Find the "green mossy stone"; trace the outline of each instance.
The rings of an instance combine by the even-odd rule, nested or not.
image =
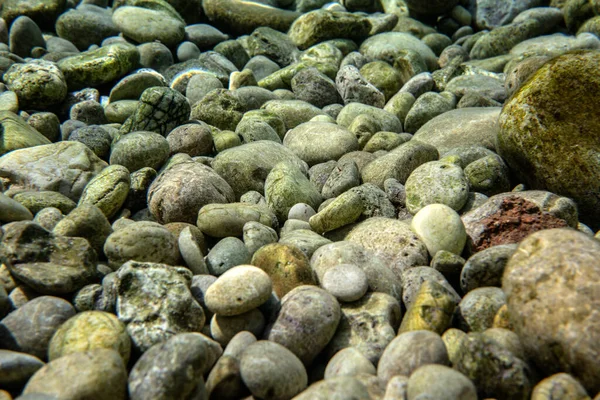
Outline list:
[[[67,85],[64,75],[54,63],[42,60],[35,60],[22,64],[13,64],[3,76],[3,80],[6,84],[8,89],[16,93],[20,107],[25,108],[45,109],[51,106],[62,102],[67,97]]]
[[[213,161],[212,166],[214,170],[229,183],[235,193],[237,200],[245,193],[249,191],[254,190],[260,193],[264,193],[264,183],[269,173],[275,165],[281,162],[291,162],[302,171],[306,171],[306,164],[288,149],[282,145],[272,141],[257,141],[248,143],[228,149],[219,153]]]
[[[600,227],[600,200],[597,182],[600,176],[600,169],[598,137],[600,130],[597,123],[598,110],[593,106],[598,100],[600,85],[596,67],[600,59],[600,51],[575,51],[555,58],[542,66],[513,96],[506,104],[499,118],[500,132],[497,143],[498,152],[521,181],[534,189],[544,189],[574,199],[580,210],[581,221],[595,230]]]
[[[340,38],[346,38],[356,40],[364,39],[370,32],[372,27],[370,21],[366,18],[357,14],[345,12],[322,10],[317,10],[304,14],[296,19],[289,29],[288,34],[294,43],[301,49],[305,49],[315,44],[329,39]]]
[[[181,20],[164,11],[140,7],[123,6],[116,9],[113,13],[112,20],[125,37],[132,39],[138,43],[146,43],[155,41],[159,41],[169,47],[174,47],[184,39],[185,33],[185,23]]]
[[[225,26],[237,33],[242,34],[248,34],[258,27],[267,26],[285,33],[293,21],[301,15],[300,13],[269,6],[265,4],[244,1],[242,0],[205,0],[202,5],[205,13],[209,20],[218,25]]]
[[[112,165],[107,167],[103,170],[86,185],[79,201],[79,205],[90,204],[98,207],[108,219],[112,218],[120,209],[124,204],[129,192],[130,182],[130,173],[127,168],[120,165]]]
[[[123,76],[137,67],[140,56],[136,47],[130,44],[118,42],[93,50],[89,50],[85,52],[62,59],[58,63],[59,68],[65,76],[69,90],[75,90],[88,87],[95,87],[110,82]]]
[[[394,95],[398,92],[404,83],[402,77],[398,71],[385,61],[374,61],[364,65],[360,70],[360,74],[370,83],[382,92],[385,96],[386,102]]]
[[[469,183],[462,169],[457,165],[441,161],[433,161],[420,165],[414,170],[406,181],[406,202],[407,208],[413,215],[427,205],[437,203],[446,205],[457,211],[461,209],[465,204],[467,200],[469,191]]]
[[[291,207],[298,203],[304,203],[310,205],[313,209],[317,209],[323,200],[320,194],[300,169],[292,164],[283,162],[274,166],[265,180],[265,187],[264,191],[268,206],[274,211],[280,221],[286,220]]]
[[[247,222],[253,221],[258,222],[270,228],[276,228],[278,224],[275,214],[266,206],[256,204],[240,203],[219,204],[214,203],[203,206],[198,213],[197,225],[202,232],[210,236],[219,238],[231,236],[242,237],[244,226]]]
[[[0,156],[14,150],[23,149],[41,145],[50,144],[49,140],[36,130],[28,125],[22,118],[10,111],[0,111],[0,124],[3,130],[0,140]]]
[[[30,210],[33,214],[37,214],[41,210],[48,207],[53,207],[58,209],[65,215],[71,212],[76,207],[76,203],[64,195],[54,191],[25,191],[17,194],[12,198]]]
[[[117,164],[126,167],[130,172],[134,172],[143,168],[148,167],[152,168],[156,170],[166,162],[170,151],[168,141],[161,135],[157,133],[144,131],[139,131],[124,135],[112,145],[110,160],[111,165]]]

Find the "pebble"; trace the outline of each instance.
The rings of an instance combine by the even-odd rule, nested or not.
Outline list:
[[[321,283],[322,287],[337,298],[339,301],[352,302],[361,298],[366,292],[368,288],[368,281],[365,272],[360,268],[351,264],[341,264],[327,270],[324,274]]]
[[[249,345],[240,356],[240,371],[243,382],[254,396],[265,398],[280,399],[291,398],[302,391],[307,385],[308,379],[305,367],[297,356],[285,347],[275,342],[267,340],[261,340]]]
[[[233,316],[242,314],[251,310],[265,303],[270,297],[272,286],[271,278],[262,269],[249,265],[239,265],[230,269],[220,276],[206,291],[204,295],[204,299],[206,306],[211,312],[224,316]],[[233,297],[230,295],[234,293]]]
[[[131,341],[126,331],[125,326],[114,314],[100,311],[86,311],[73,316],[60,326],[54,335],[49,345],[48,354],[48,359],[51,361],[69,354],[96,349],[112,349],[118,352],[121,356],[125,364],[129,361],[131,346]]]
[[[579,0],[366,1],[284,0],[201,0],[46,1],[6,0],[0,13],[0,110],[0,204],[1,237],[0,244],[0,324],[8,329],[0,359],[2,398],[295,398],[301,399],[550,398],[549,386],[575,397],[592,397],[599,390],[593,322],[594,297],[580,295],[594,292],[595,200],[586,184],[594,181],[594,104],[600,8]],[[397,358],[397,340],[422,332],[435,338],[435,350],[415,338]],[[227,278],[230,271],[250,269],[260,284],[245,277]],[[357,281],[336,277],[338,269],[351,268]],[[531,289],[545,306],[530,311]],[[432,226],[447,218],[451,227],[440,234]],[[536,146],[540,130],[552,139]],[[442,219],[430,212],[438,207],[447,211]],[[94,362],[98,350],[106,361]]]
[[[0,321],[1,331],[1,340],[5,349],[30,354],[42,360],[47,360],[48,347],[53,336],[63,323],[76,314],[75,310],[69,302],[53,296],[42,296],[31,300],[8,315]]]
[[[443,204],[431,204],[424,207],[418,212],[414,216],[411,223],[411,228],[426,245],[431,257],[433,257],[441,250],[448,251],[460,255],[466,242],[466,231],[458,213],[451,208]]]
[[[382,355],[377,367],[377,373],[380,378],[387,382],[395,375],[402,375],[409,376],[419,368],[427,364],[432,364],[449,365],[448,354],[442,338],[434,332],[422,330],[400,333],[386,348]]]
[[[154,345],[167,340],[179,333],[199,332],[205,324],[205,317],[202,307],[197,303],[190,290],[192,279],[192,273],[184,267],[175,267],[164,264],[129,261],[119,268],[114,279],[114,288],[116,292],[116,314],[120,321],[124,323],[135,351],[144,352]]]

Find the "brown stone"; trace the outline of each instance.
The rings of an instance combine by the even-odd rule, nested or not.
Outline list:
[[[494,213],[485,217],[479,221],[480,231],[476,236],[467,230],[470,240],[471,252],[478,252],[487,248],[494,246],[506,244],[518,243],[530,234],[541,230],[555,228],[567,227],[568,225],[566,221],[540,209],[536,204],[523,198],[516,196],[510,196],[503,199],[498,210]]]

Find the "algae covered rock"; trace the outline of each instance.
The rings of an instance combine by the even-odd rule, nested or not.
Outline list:
[[[114,80],[125,75],[136,67],[139,61],[140,56],[136,47],[126,43],[114,43],[109,45],[68,57],[63,59],[58,62],[58,67],[64,75],[69,89],[74,90],[86,87],[94,87]]]
[[[506,104],[499,118],[500,130],[497,143],[498,152],[520,179],[533,189],[543,189],[572,198],[578,203],[582,222],[597,230],[600,226],[600,200],[597,182],[600,176],[599,146],[598,111],[593,105],[598,101],[600,82],[596,67],[600,59],[600,51],[575,51],[560,56],[543,65],[515,94]]]

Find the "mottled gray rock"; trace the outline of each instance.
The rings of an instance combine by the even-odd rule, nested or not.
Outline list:
[[[245,244],[241,240],[236,237],[225,237],[219,241],[216,245],[212,247],[206,258],[206,263],[208,270],[211,275],[219,276],[236,266],[250,263],[251,256],[247,250]]]
[[[531,373],[526,363],[514,355],[494,340],[480,333],[469,333],[460,342],[456,358],[453,363],[454,368],[469,378],[476,386],[479,397],[494,396],[499,399],[528,399],[532,388]]]
[[[204,393],[204,387],[203,372],[209,368],[210,358],[206,340],[200,333],[181,333],[173,336],[165,342],[155,344],[144,353],[132,368],[128,381],[129,395],[132,400],[151,399],[181,399],[191,395],[200,396]]]
[[[438,150],[442,154],[456,147],[468,145],[479,145],[487,148],[493,150],[495,149],[495,143],[499,130],[497,122],[500,111],[500,107],[487,107],[485,108],[476,107],[472,108],[464,108],[450,111],[436,117],[431,120],[421,127],[414,135],[414,139],[435,146]]]
[[[128,261],[117,272],[115,284],[117,292],[117,315],[121,321],[125,323],[135,349],[144,352],[157,343],[167,340],[178,333],[193,332],[199,332],[205,324],[205,316],[201,306],[197,303],[190,291],[192,273],[186,268],[147,262]]]
[[[55,190],[73,200],[78,200],[86,184],[107,165],[82,143],[74,142],[58,142],[58,143],[39,146],[14,151],[0,158],[0,177],[6,178],[7,188],[37,190]]]
[[[348,347],[336,353],[327,364],[324,375],[325,380],[338,376],[355,376],[359,374],[367,374],[376,375],[376,370],[374,366],[360,351],[353,347]]]
[[[123,6],[118,8],[113,12],[112,19],[117,28],[127,37],[139,43],[159,41],[169,47],[175,47],[178,43],[182,41],[185,35],[185,23],[176,11],[169,6],[170,10],[166,9],[166,5],[154,9],[142,7]]]
[[[228,203],[234,201],[234,192],[228,183],[212,169],[198,162],[183,162],[172,166],[160,173],[152,183],[148,191],[148,206],[153,216],[161,223],[176,222],[186,222],[196,224],[199,210],[204,206],[213,203]]]
[[[494,319],[499,309],[506,304],[506,297],[500,288],[494,287],[482,287],[471,290],[467,293],[460,302],[456,311],[456,325],[467,332],[480,332],[493,327]]]
[[[598,284],[598,268],[596,262],[600,248],[597,242],[584,234],[571,229],[551,229],[534,233],[521,242],[516,252],[510,259],[505,270],[503,280],[503,289],[506,294],[508,308],[515,331],[519,335],[527,357],[531,357],[537,367],[546,373],[554,373],[560,370],[567,370],[582,383],[589,393],[596,393],[599,388],[597,358],[592,356],[597,350],[598,342],[593,331],[589,327],[597,325],[597,315],[593,312],[597,300],[594,296],[590,297],[586,293],[594,293]],[[576,266],[577,274],[571,269]]]
[[[272,399],[284,399],[291,398],[300,392],[306,387],[308,380],[307,374],[303,364],[297,356],[282,345],[271,341],[261,340],[250,345],[240,356],[240,371],[243,382],[254,396]]]
[[[163,263],[171,265],[177,265],[179,261],[179,251],[177,245],[177,239],[168,229],[155,222],[142,221],[131,223],[124,227],[113,232],[106,240],[104,247],[104,252],[109,260],[109,264],[113,269],[117,269],[123,264],[130,260],[135,260],[141,262],[146,262]]]
[[[373,217],[362,222],[353,228],[347,235],[345,240],[358,244],[382,257],[392,271],[399,277],[404,269],[415,266],[428,264],[428,252],[425,245],[410,229],[409,225],[397,220],[389,218]]]
[[[363,42],[360,47],[360,52],[368,57],[383,60],[393,64],[397,56],[404,50],[411,50],[419,54],[426,63],[429,70],[434,70],[438,68],[437,62],[437,58],[433,52],[426,44],[422,42],[416,37],[408,33],[398,32],[386,32],[371,37]]]
[[[372,183],[383,189],[385,179],[393,178],[404,184],[412,172],[421,165],[427,162],[438,159],[438,151],[431,145],[414,140],[411,140],[399,146],[390,152],[382,156],[367,164],[361,171],[361,176],[364,183]]]
[[[58,36],[71,42],[78,50],[85,51],[93,44],[100,45],[105,38],[118,35],[119,31],[113,22],[110,10],[94,4],[82,4],[75,9],[71,9],[60,15],[56,22],[55,26]],[[50,40],[47,40],[47,46],[50,51]]]
[[[388,382],[394,375],[402,375],[409,376],[420,367],[427,364],[434,364],[449,365],[448,355],[444,343],[439,335],[433,332],[421,330],[403,333],[399,335],[387,346],[380,359],[378,365],[378,377]]]
[[[477,399],[477,391],[474,384],[466,376],[455,370],[446,366],[433,364],[423,366],[414,371],[411,375],[407,385],[407,394],[410,399],[422,397],[443,400],[452,400],[456,399],[473,400]]]
[[[42,296],[28,302],[11,313],[0,322],[0,339],[5,349],[26,353],[34,356],[46,361],[49,343],[53,335],[66,320],[75,315],[75,311],[71,304],[62,299],[49,296]]]
[[[82,205],[77,207],[58,222],[54,227],[52,231],[54,234],[71,237],[80,237],[85,238],[100,256],[103,252],[103,247],[107,238],[112,232],[112,228],[106,217],[99,208],[93,205]]]
[[[271,326],[267,327],[265,334],[265,338],[283,345],[291,351],[307,366],[311,364],[315,358],[325,347],[334,335],[340,319],[340,307],[336,299],[331,294],[320,288],[306,285],[297,287],[285,295],[281,301],[281,309],[277,318]]]
[[[318,208],[322,201],[322,197],[310,182],[301,169],[297,168],[294,164],[283,162],[274,166],[269,173],[265,181],[265,186],[264,190],[267,203],[269,207],[273,211],[280,221],[285,220],[292,206],[299,202],[308,204],[315,209]]]
[[[493,246],[483,250],[471,256],[467,261],[462,269],[460,276],[460,286],[465,294],[476,288],[488,286],[500,287],[502,284],[502,278],[506,264],[517,248],[515,243],[510,245],[503,245]]]
[[[376,365],[387,346],[396,336],[396,331],[400,323],[402,314],[399,302],[388,294],[375,292],[376,293],[368,293],[355,303],[341,304],[341,316],[338,328],[326,349],[325,354],[330,357],[343,349],[351,347],[355,348],[360,352],[372,363]]]
[[[408,211],[414,215],[424,207],[430,204],[444,204],[457,211],[465,205],[469,191],[469,184],[462,168],[452,163],[440,161],[432,161],[423,164],[415,169],[410,175],[406,181],[406,193],[407,199],[406,203]]]
[[[427,92],[418,97],[408,112],[404,121],[404,128],[406,132],[414,134],[426,123],[437,116],[449,111],[454,108],[455,99],[451,98],[453,96],[444,96],[434,92]],[[442,94],[449,94],[445,92]]]
[[[157,169],[167,160],[170,152],[169,142],[161,135],[157,133],[148,131],[138,131],[121,136],[117,141],[113,143],[110,156],[110,163],[124,166],[132,173],[146,167]]]
[[[288,148],[301,159],[311,166],[331,160],[337,160],[342,156],[347,153],[358,149],[358,142],[356,136],[351,132],[344,128],[332,123],[322,122],[307,122],[297,126],[286,134],[282,144]]]
[[[383,108],[385,104],[385,95],[363,77],[358,69],[351,65],[347,65],[339,69],[336,78],[336,86],[345,104],[356,102],[380,108]]]
[[[243,225],[243,240],[250,254],[252,255],[261,247],[268,244],[276,242],[278,238],[275,230],[255,221],[249,221]]]
[[[226,180],[233,189],[236,198],[249,191],[254,190],[260,193],[264,193],[264,182],[272,168],[280,162],[285,161],[293,163],[303,171],[307,170],[305,163],[288,149],[282,145],[271,141],[258,141],[245,144],[220,152],[214,160],[212,164],[213,169],[222,177]]]
[[[74,292],[89,283],[96,278],[96,266],[97,256],[87,240],[80,238],[71,238],[55,235],[33,222],[15,222],[4,227],[4,236],[0,245],[0,252],[12,275],[36,291],[43,294],[64,294]]]
[[[267,227],[276,228],[278,224],[276,216],[268,207],[258,204],[239,203],[219,204],[212,203],[203,206],[198,214],[197,225],[204,234],[219,238],[233,236],[240,237],[243,233],[245,224],[252,221],[257,222]]]

